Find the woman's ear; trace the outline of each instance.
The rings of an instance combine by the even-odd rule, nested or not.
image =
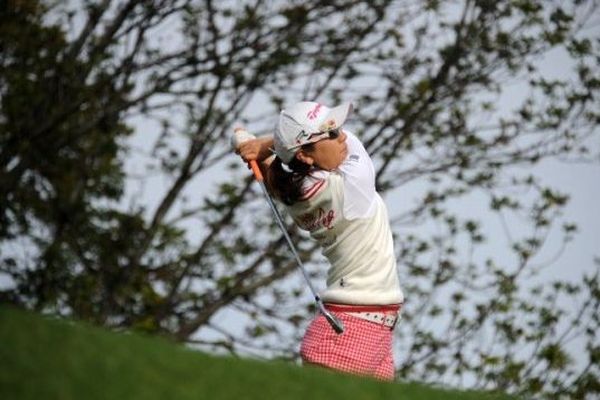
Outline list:
[[[297,152],[295,156],[298,160],[306,164],[311,166],[314,164],[314,160],[310,155],[306,153],[302,150],[301,150]]]

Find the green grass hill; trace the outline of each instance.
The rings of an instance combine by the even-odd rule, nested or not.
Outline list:
[[[156,399],[235,400],[258,399],[295,399],[299,400],[368,399],[442,400],[465,399],[510,399],[507,396],[443,390],[413,384],[385,383],[339,374],[314,368],[301,367],[283,363],[210,356],[164,340],[131,333],[115,333],[80,323],[42,316],[0,305],[0,400],[23,399],[47,400],[92,399]]]

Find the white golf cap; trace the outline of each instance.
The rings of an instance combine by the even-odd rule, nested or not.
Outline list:
[[[347,103],[331,108],[325,106],[316,102],[300,102],[295,104],[287,109],[281,111],[278,126],[275,133],[274,140],[275,153],[286,164],[291,161],[300,146],[318,141],[320,137],[313,135],[316,133],[321,133],[341,127],[352,110],[352,103]]]

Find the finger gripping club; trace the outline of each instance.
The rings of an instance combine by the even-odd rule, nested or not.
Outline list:
[[[242,143],[249,140],[257,138],[242,128],[237,128],[234,130],[234,134],[232,138],[232,146],[235,150]],[[265,180],[264,179],[261,171],[256,161],[252,159],[249,164],[257,181],[261,182]]]

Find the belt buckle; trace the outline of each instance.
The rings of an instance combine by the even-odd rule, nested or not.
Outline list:
[[[396,326],[401,318],[401,307],[395,314],[395,318],[393,323],[391,327],[390,326],[390,330],[394,330]]]
[[[395,314],[395,319],[394,323],[391,328],[392,331],[393,329],[394,331],[395,327],[401,318],[401,314],[403,306],[403,304],[402,302],[399,306],[399,307]]]
[[[391,327],[390,328],[391,332],[392,331],[394,330],[396,325],[397,325],[399,318],[399,314],[396,314],[394,320],[394,321]]]

